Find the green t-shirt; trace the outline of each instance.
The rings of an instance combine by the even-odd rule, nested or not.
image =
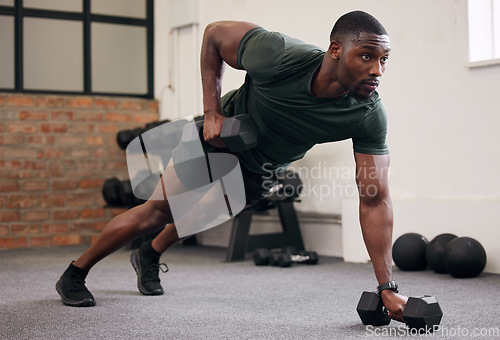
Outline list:
[[[389,154],[386,142],[386,130],[387,124],[385,110],[376,92],[368,99],[360,99],[348,94],[338,98],[316,98],[311,91],[311,83],[314,75],[320,66],[325,52],[317,47],[306,44],[296,39],[258,27],[247,32],[240,42],[237,58],[238,65],[247,72],[244,84],[237,90],[229,92],[221,99],[222,111],[225,116],[245,113],[249,113],[259,128],[258,146],[238,154],[241,164],[254,173],[265,173],[271,170],[283,170],[292,162],[303,157],[308,150],[316,144],[343,140],[352,138],[354,151],[367,154]]]

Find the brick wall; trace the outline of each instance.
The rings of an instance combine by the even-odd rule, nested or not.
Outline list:
[[[158,103],[152,100],[125,98],[11,94],[0,93],[0,249],[13,248],[89,244],[110,219],[124,210],[118,209],[107,209],[100,193],[104,179],[115,176],[123,180],[128,177],[125,154],[116,144],[116,134],[119,130],[142,126],[149,122],[158,120]]]

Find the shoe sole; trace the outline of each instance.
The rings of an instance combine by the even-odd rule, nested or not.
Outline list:
[[[63,304],[74,307],[92,307],[96,305],[95,300],[91,299],[87,299],[80,301],[72,300],[65,297],[60,286],[60,282],[59,280],[56,284],[56,290],[60,296],[63,303]]]
[[[137,251],[133,251],[130,257],[131,263],[137,275],[137,286],[140,292],[144,295],[161,295],[165,292],[161,291],[149,291],[144,288],[141,283],[140,277],[141,277],[140,263],[138,255],[138,251],[136,250]]]

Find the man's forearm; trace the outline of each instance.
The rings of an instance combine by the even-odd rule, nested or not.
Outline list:
[[[366,204],[361,201],[360,206],[360,223],[366,248],[372,261],[373,266],[376,278],[379,284],[392,280],[392,242],[393,220],[393,210],[390,198],[385,200],[383,199]]]

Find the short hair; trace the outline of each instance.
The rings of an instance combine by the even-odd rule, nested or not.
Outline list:
[[[340,36],[351,35],[359,36],[359,33],[363,32],[367,33],[371,33],[379,35],[389,35],[381,23],[374,17],[366,12],[360,11],[353,11],[343,15],[338,19],[333,28],[330,35],[330,41],[337,40]]]

